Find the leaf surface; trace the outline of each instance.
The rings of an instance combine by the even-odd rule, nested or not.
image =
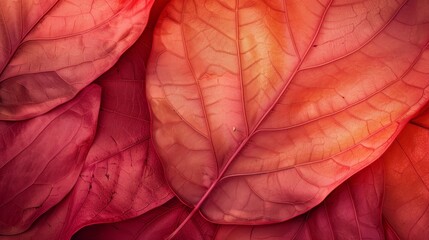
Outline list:
[[[0,121],[0,235],[7,235],[20,233],[28,229],[33,222],[41,215],[60,202],[73,187],[77,180],[82,169],[86,156],[94,138],[97,124],[98,112],[100,104],[100,88],[94,85],[85,90],[70,102],[44,115],[29,120],[17,122]]]
[[[429,234],[429,153],[429,129],[409,123],[382,157],[385,170],[385,200],[383,206],[383,214],[393,233],[396,233],[399,239],[425,239]],[[428,117],[427,112],[422,116]],[[422,120],[420,116],[418,119]]]
[[[150,143],[149,124],[149,114],[145,94],[145,66],[150,50],[154,22],[167,1],[156,1],[147,28],[135,44],[128,50],[110,70],[95,81],[102,87],[101,104],[97,132],[93,143],[86,158],[85,164],[73,189],[67,197],[54,208],[41,217],[27,232],[5,239],[69,239],[78,229],[91,224],[120,221],[135,217],[163,204],[174,196],[171,192],[163,177],[161,165]]]
[[[305,214],[296,217],[285,222],[269,225],[253,226],[233,226],[223,225],[219,227],[215,239],[222,240],[234,240],[232,239],[254,240],[309,239],[384,239],[384,231],[381,216],[384,183],[383,178],[383,167],[381,161],[376,161],[368,167],[352,177],[337,188],[319,205]]]
[[[400,240],[399,236],[396,233],[393,229],[391,225],[383,218],[383,223],[385,231],[385,239],[388,240]]]
[[[262,239],[266,240],[283,239],[318,239],[322,236],[326,239],[383,239],[384,232],[381,216],[383,197],[383,167],[381,162],[377,161],[349,179],[332,192],[321,204],[307,213],[281,223],[257,226],[233,225],[217,225],[209,223],[199,215],[195,215],[173,239],[204,239],[211,240],[215,239],[224,240],[232,239],[251,240]],[[90,239],[96,240],[123,239],[165,239],[172,230],[185,219],[191,210],[176,200],[171,200],[170,202],[143,215],[123,222],[90,226],[81,230],[74,236],[73,240]]]
[[[335,1],[227,1],[197,0],[191,1],[173,0],[158,21],[148,70],[147,93],[152,113],[153,136],[156,149],[162,161],[167,180],[179,199],[195,209],[191,214],[199,211],[212,222],[234,224],[261,224],[281,222],[303,213],[318,204],[337,186],[375,160],[382,154],[407,122],[428,101],[429,69],[429,14],[429,2],[416,0],[402,1],[361,1],[357,2]]]
[[[175,198],[167,203],[143,215],[136,218],[121,222],[115,223],[96,225],[87,227],[78,232],[73,236],[72,240],[84,240],[88,239],[97,240],[106,240],[127,239],[144,240],[149,239],[158,240],[165,239],[175,228],[177,226],[185,219],[191,210]],[[200,216],[196,215],[183,229],[183,231],[174,239],[199,240],[212,240],[214,237],[216,226],[206,221]]]
[[[111,67],[125,50],[131,46],[142,32],[145,26],[153,0],[101,0],[83,1],[50,0],[44,1],[25,0],[21,1],[3,1],[0,7],[0,119],[11,120],[25,119],[42,114],[58,105],[71,99],[83,88]]]

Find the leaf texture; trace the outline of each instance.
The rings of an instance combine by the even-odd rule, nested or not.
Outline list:
[[[307,213],[281,223],[257,226],[231,225],[217,225],[209,223],[199,215],[195,215],[173,239],[188,239],[251,240],[262,239],[267,240],[282,239],[384,239],[384,232],[381,216],[383,197],[383,167],[381,161],[377,161],[352,177],[337,188],[319,205]],[[172,201],[137,218],[117,223],[106,224],[86,227],[80,231],[74,236],[73,240],[91,239],[95,240],[124,239],[164,239],[191,211],[177,200]]]
[[[385,231],[385,239],[388,240],[400,240],[399,236],[396,233],[388,222],[384,219],[383,218],[383,223]]]
[[[89,87],[70,102],[44,115],[29,120],[18,122],[10,122],[0,121],[0,231],[0,235],[16,234],[27,230],[36,219],[63,199],[73,187],[77,180],[82,169],[86,156],[94,138],[97,124],[98,112],[100,104],[100,88],[94,85]]]
[[[231,226],[223,225],[219,227],[215,239],[222,240],[231,240],[235,239],[248,240],[270,240],[295,239],[384,239],[384,231],[381,216],[384,183],[383,178],[383,167],[381,161],[376,161],[368,167],[352,177],[337,188],[319,205],[307,213],[285,222],[270,225],[252,226]]]
[[[402,1],[252,1],[172,0],[160,18],[154,36],[154,43],[148,68],[147,93],[152,115],[153,136],[155,147],[162,161],[167,181],[180,200],[194,208],[192,214],[199,210],[211,222],[234,224],[264,224],[284,221],[307,211],[318,204],[337,186],[375,160],[382,154],[407,122],[428,101],[429,69],[429,14],[429,2],[416,0]]]
[[[11,120],[18,120],[30,118],[44,113],[58,105],[71,99],[83,88],[111,67],[125,50],[131,46],[142,32],[146,24],[153,0],[99,0],[83,1],[50,0],[44,1],[24,0],[22,1],[3,1],[0,7],[0,119]]]
[[[29,230],[21,234],[10,236],[0,236],[1,240],[13,240],[17,239],[21,240],[54,239],[71,239],[72,235],[82,227],[93,224],[119,221],[128,219],[144,213],[171,199],[172,195],[165,183],[160,180],[157,171],[161,171],[158,159],[153,155],[153,151],[146,156],[141,152],[147,149],[141,148],[144,150],[131,150],[105,161],[103,167],[103,163],[90,168],[85,168],[79,178],[71,193],[53,208],[38,219]],[[112,167],[107,174],[111,174],[107,180],[105,165]],[[130,166],[132,160],[134,166]]]
[[[83,229],[73,236],[72,240],[84,240],[88,239],[97,240],[108,240],[125,239],[144,240],[149,239],[158,240],[165,239],[174,229],[182,221],[186,218],[190,211],[190,209],[185,206],[179,201],[177,199],[173,199],[164,205],[136,218],[117,223],[106,224],[90,226]],[[196,215],[184,228],[182,232],[176,236],[177,240],[183,239],[190,240],[212,240],[214,237],[216,226],[206,221],[200,216]]]
[[[145,93],[145,65],[149,55],[154,24],[166,1],[157,1],[151,14],[148,27],[137,41],[119,60],[110,70],[95,81],[102,87],[101,103],[97,133],[93,143],[86,158],[85,164],[73,189],[67,197],[54,208],[41,217],[27,232],[6,239],[70,239],[75,232],[86,225],[109,222],[121,221],[137,216],[163,204],[174,197],[163,177],[162,170],[158,159],[150,143],[149,122],[149,113]]]
[[[396,233],[399,239],[426,239],[429,234],[429,167],[429,130],[414,124],[408,124],[385,154],[382,158],[385,170],[385,200],[383,206],[383,214],[393,233]]]

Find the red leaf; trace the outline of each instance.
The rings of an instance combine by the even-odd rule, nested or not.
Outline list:
[[[143,240],[150,239],[156,240],[163,239],[179,225],[186,217],[189,213],[190,209],[186,207],[176,199],[175,199],[143,215],[136,218],[121,222],[108,224],[90,226],[83,229],[74,235],[73,240],[85,240],[87,239],[96,240],[139,239]],[[176,236],[176,239],[197,240],[210,240],[214,238],[216,226],[206,221],[201,217],[197,215],[183,228],[181,233]]]
[[[383,214],[391,228],[391,231],[397,234],[400,239],[426,239],[429,234],[429,167],[429,130],[413,124],[408,124],[403,130],[389,149],[385,153],[382,158],[385,170],[385,200],[383,206]]]
[[[134,0],[80,1],[51,0],[43,1],[25,0],[23,1],[3,1],[0,8],[0,119],[13,120],[24,119],[39,115],[72,98],[78,92],[112,66],[123,52],[138,38],[145,26],[153,0],[141,1]]]
[[[2,140],[0,146],[0,235],[16,234],[25,231],[37,218],[62,200],[73,187],[83,167],[84,161],[95,135],[100,99],[100,88],[94,85],[85,90],[72,101],[44,115],[23,122],[0,122],[0,135]]]
[[[341,185],[336,189],[319,205],[306,214],[282,223],[258,226],[221,226],[217,232],[216,239],[223,240],[232,239],[248,240],[265,239],[263,240],[287,239],[383,239],[384,233],[381,217],[381,213],[383,194],[383,171],[381,162],[377,161],[357,174]]]
[[[140,215],[168,201],[173,195],[165,182],[159,161],[150,144],[149,123],[149,113],[144,93],[145,65],[150,51],[153,28],[150,28],[166,1],[157,1],[151,14],[150,25],[139,39],[119,60],[114,67],[99,78],[96,82],[101,85],[103,91],[96,137],[86,159],[85,165],[71,193],[60,203],[36,222],[28,232],[10,238],[27,239],[69,239],[78,229],[91,224],[120,221]]]
[[[391,225],[383,218],[383,223],[385,231],[384,234],[385,232],[385,239],[388,240],[400,240],[399,236],[397,236],[396,232],[392,229]]]
[[[4,236],[0,239],[8,240],[17,239],[21,240],[34,239],[70,239],[72,235],[82,227],[93,224],[119,221],[134,217],[162,204],[170,199],[172,196],[168,188],[162,181],[159,174],[160,168],[158,160],[153,156],[153,151],[149,151],[148,156],[144,153],[146,149],[144,145],[137,148],[119,153],[112,157],[94,166],[85,168],[82,174],[72,191],[65,199],[37,220],[28,231],[21,234],[8,237]],[[107,169],[106,166],[111,167],[106,174]],[[108,173],[109,178],[105,177]]]
[[[283,239],[331,239],[383,239],[383,226],[381,220],[381,214],[383,194],[383,171],[381,162],[377,161],[349,179],[335,190],[318,206],[306,214],[298,216],[288,221],[276,224],[256,226],[220,225],[211,224],[198,215],[194,216],[173,239],[205,239],[210,240],[214,239],[225,240],[230,239],[251,240],[262,239],[266,240]],[[117,223],[92,226],[83,229],[74,236],[73,240],[88,239],[96,240],[123,239],[164,239],[179,224],[183,221],[190,210],[177,201],[173,200],[168,203],[137,218]]]
[[[156,28],[152,53],[148,69],[148,97],[152,112],[153,134],[156,149],[162,160],[167,180],[178,197],[187,204],[194,207],[192,214],[199,210],[207,218],[216,223],[264,224],[283,221],[305,212],[319,203],[339,184],[378,158],[386,149],[407,122],[428,100],[429,58],[428,42],[429,2],[413,0],[398,3],[394,1],[339,2],[317,1],[184,1],[176,0],[170,3]]]

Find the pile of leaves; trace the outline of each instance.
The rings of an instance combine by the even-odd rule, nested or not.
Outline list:
[[[0,239],[196,239],[205,240],[220,239],[423,239],[429,235],[429,68],[429,1],[419,0],[235,0],[29,0],[15,1],[7,0],[0,3]]]

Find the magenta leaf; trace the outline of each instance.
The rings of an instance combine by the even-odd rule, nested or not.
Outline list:
[[[20,233],[28,229],[33,222],[41,215],[60,202],[73,187],[77,180],[81,171],[87,154],[95,135],[100,101],[100,88],[94,85],[89,87],[74,99],[66,104],[57,108],[46,114],[29,120],[18,122],[10,122],[0,121],[0,134],[1,138],[0,153],[0,235],[7,235]]]
[[[69,100],[92,81],[110,68],[124,51],[131,46],[142,32],[146,24],[153,0],[96,0],[92,1],[64,0],[57,0],[37,1],[33,0],[13,1],[6,0],[0,6],[0,119],[13,120],[25,119],[42,114],[62,103]]]
[[[429,14],[429,2],[416,0],[402,1],[374,1],[356,2],[334,1],[175,1],[170,3],[159,20],[154,36],[154,43],[148,68],[147,93],[152,115],[153,138],[155,147],[162,161],[166,178],[175,194],[185,203],[194,208],[188,219],[198,210],[211,222],[233,224],[263,224],[281,222],[303,213],[317,205],[337,186],[380,157],[408,121],[428,100],[429,72]]]

